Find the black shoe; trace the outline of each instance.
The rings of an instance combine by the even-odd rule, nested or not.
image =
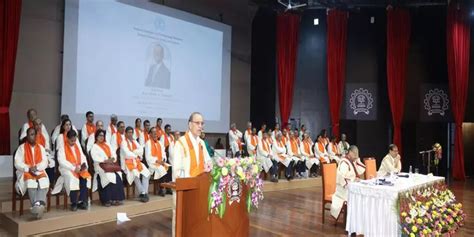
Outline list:
[[[85,202],[80,202],[82,203],[78,203],[77,206],[79,209],[83,210],[87,210],[88,204]]]
[[[144,195],[143,198],[143,202],[145,202],[145,203],[149,201],[149,197],[148,194],[142,194]]]
[[[102,204],[106,207],[109,207],[115,204],[115,202],[111,201],[113,202],[109,201],[105,203]]]
[[[166,188],[166,194],[172,195],[173,193],[171,189],[170,188]]]
[[[78,207],[77,208],[77,204],[71,204],[70,210],[74,212],[77,211]]]
[[[164,197],[165,195],[165,193],[163,189],[160,189],[158,193],[158,195]]]
[[[278,183],[278,179],[277,179],[274,177],[273,176],[270,180],[270,182]]]

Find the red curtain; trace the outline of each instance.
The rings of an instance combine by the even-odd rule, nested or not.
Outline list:
[[[300,19],[299,15],[288,13],[284,13],[277,16],[277,69],[279,97],[279,104],[281,119],[281,124],[283,125],[287,124],[291,112],[293,95],[293,88],[295,76],[296,60],[297,55],[298,35]]]
[[[330,112],[332,127],[332,135],[339,137],[340,119],[340,113],[344,90],[345,80],[346,51],[347,33],[347,25],[348,13],[340,10],[329,10],[327,18],[327,52],[328,88]]]
[[[401,154],[402,149],[401,127],[404,111],[406,73],[407,59],[411,27],[410,26],[410,16],[408,10],[395,8],[389,8],[387,11],[387,82],[389,98],[392,115],[392,119],[394,131],[393,138],[393,143],[397,145]]]
[[[0,0],[0,132],[0,155],[5,155],[10,154],[10,131],[9,108],[11,100],[15,66],[17,48],[20,20],[21,4],[21,0]]]
[[[454,6],[450,6],[448,9],[447,20],[447,53],[448,75],[450,92],[451,104],[456,127],[455,138],[454,159],[452,168],[453,170],[453,178],[460,180],[465,180],[464,159],[463,137],[462,132],[462,125],[464,118],[466,104],[469,72],[470,37],[469,15],[465,9],[460,9]]]

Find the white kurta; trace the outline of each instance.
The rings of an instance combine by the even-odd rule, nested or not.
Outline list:
[[[257,134],[259,139],[262,139],[263,137],[263,135],[264,131],[260,130],[259,130]]]
[[[87,141],[86,144],[86,150],[88,153],[92,151],[91,150],[93,146],[95,143],[95,134],[91,134],[86,141]],[[112,149],[110,150],[114,153],[115,153]],[[110,145],[110,144],[108,141],[107,143]]]
[[[234,130],[229,130],[228,135],[229,133],[229,144],[233,154],[234,154],[241,149],[239,149],[239,143],[237,142],[241,141],[242,137],[242,133],[238,130],[232,131]]]
[[[185,178],[190,177],[190,167],[191,163],[190,151],[186,140],[186,136],[181,136],[176,142],[174,148],[174,158],[173,165],[174,163],[173,176],[173,181],[178,177]],[[203,147],[204,162],[207,163],[212,161],[207,151],[204,141],[200,137],[195,138],[190,132],[188,132],[192,145],[193,145],[196,159],[196,164],[199,165],[199,145]]]
[[[91,135],[95,135],[94,133],[88,134],[87,129],[87,128],[86,124],[84,124],[81,131],[81,143],[83,147],[86,147],[86,142],[87,138],[91,137],[89,136]]]
[[[140,145],[145,146],[146,141],[145,140],[145,134],[146,133],[142,132],[141,131],[140,136],[138,140]],[[147,142],[149,140],[148,138]],[[149,134],[148,137],[149,139]]]
[[[335,192],[332,197],[331,210],[331,214],[334,218],[338,218],[344,203],[347,201],[347,197],[348,193],[347,186],[349,182],[354,182],[357,177],[356,173],[355,168],[351,161],[346,158],[342,158],[340,163],[337,169],[336,178],[336,188]]]
[[[63,134],[60,134],[56,139],[56,143],[55,141],[56,146],[56,150],[58,151],[62,148],[64,147],[64,139]],[[79,139],[76,139],[76,144],[78,144],[80,148],[81,146],[79,142]],[[66,139],[67,141],[67,138]]]
[[[113,134],[111,138],[109,139],[111,140],[106,140],[111,146],[112,151],[115,152],[116,152],[117,149],[119,149],[121,144],[117,144],[117,137],[119,134],[122,138],[122,142],[126,140],[125,135],[121,134],[118,132],[114,134]]]
[[[347,154],[347,150],[349,149],[350,145],[347,141],[341,141],[338,143],[338,147],[339,151],[341,151],[342,156],[343,155]]]
[[[249,145],[250,142],[251,144],[251,140],[250,140],[252,135],[252,131],[248,129],[246,130],[245,130],[244,134],[243,138],[244,136],[244,141],[247,146]]]
[[[93,160],[94,170],[95,171],[92,188],[93,192],[94,192],[98,189],[97,176],[100,176],[101,186],[103,188],[105,188],[109,183],[116,184],[116,177],[115,172],[106,172],[100,167],[100,163],[104,162],[109,159],[108,158],[105,152],[99,145],[95,144],[94,143],[90,151],[92,160]],[[111,151],[111,157],[113,157],[115,163],[117,160],[116,153]],[[121,178],[122,176],[121,172],[117,172],[119,177]],[[110,144],[107,144],[109,147],[110,148]]]
[[[273,153],[270,144],[268,144],[268,142],[263,139],[259,139],[258,141],[257,150],[257,158],[260,162],[261,163],[264,170],[268,173],[273,164],[272,161],[273,157]],[[266,147],[268,150],[263,149]]]
[[[118,133],[117,128],[115,125],[110,124],[107,126],[106,133],[106,141],[110,144],[112,145],[111,139],[113,135],[114,135],[117,131]],[[112,132],[111,126],[115,129],[115,133]]]
[[[292,142],[293,141],[289,140],[286,145],[289,157],[296,162],[299,161],[303,161],[304,159],[305,158],[301,156],[301,150],[299,145],[299,141],[297,140],[293,142],[296,143],[296,151],[293,151],[292,146]]]
[[[27,122],[23,124],[20,135],[20,140],[26,137],[27,135],[26,133],[28,128],[30,127],[28,122]],[[43,123],[42,125],[42,133],[44,134],[48,134],[48,132],[45,126],[44,125]]]
[[[50,138],[48,134],[46,133],[42,133],[45,139],[45,143],[44,148],[46,151],[46,156],[48,160],[48,167],[50,168],[54,168],[55,166],[54,152],[52,152],[52,146],[51,148]]]
[[[15,168],[17,169],[16,172],[17,180],[15,185],[16,185],[17,192],[24,196],[28,188],[38,188],[38,185],[42,189],[49,188],[50,182],[49,184],[49,179],[45,171],[48,165],[48,161],[45,150],[40,144],[36,144],[36,146],[40,146],[40,149],[42,153],[42,159],[40,163],[36,164],[37,170],[43,172],[47,176],[36,180],[32,179],[24,180],[24,173],[29,171],[31,167],[25,163],[25,144],[21,144],[18,148],[15,154],[14,161]],[[34,159],[34,148],[36,147],[31,147],[32,155]]]
[[[317,158],[322,159],[328,163],[330,162],[329,157],[329,156],[326,150],[325,145],[322,145],[322,147],[324,148],[320,149],[319,144],[319,142],[315,144],[314,149],[314,153]]]
[[[307,159],[306,163],[306,167],[310,170],[313,165],[319,165],[320,163],[319,159],[315,157],[314,153],[312,149],[312,146],[313,144],[311,140],[308,144],[309,148],[308,151],[306,151],[304,141],[301,141],[300,144],[302,155],[306,157]]]
[[[138,141],[143,146],[140,142],[139,140],[140,140],[141,135],[142,137],[143,130],[141,129],[139,129],[138,133],[135,127],[133,130],[133,139]]]
[[[249,139],[247,143],[247,152],[248,152],[250,156],[255,156],[257,151],[256,149],[258,144],[258,140],[259,140],[257,135],[250,135],[248,139]],[[252,139],[256,141],[256,143],[254,146],[252,143]]]
[[[397,155],[398,159],[398,161],[399,162],[395,163],[395,158],[394,158],[389,154],[387,154],[383,159],[380,167],[377,174],[382,175],[382,176],[392,172],[400,172],[402,167],[401,165],[400,156],[401,155]]]
[[[168,173],[165,166],[157,164],[158,160],[167,161],[166,157],[165,148],[163,144],[159,142],[157,142],[158,145],[161,150],[161,154],[162,156],[160,160],[158,157],[152,155],[152,140],[150,140],[146,143],[145,148],[145,156],[148,166],[150,172],[153,176],[154,181],[155,180],[159,179]]]
[[[64,187],[68,195],[70,194],[70,191],[80,190],[79,182],[79,178],[75,177],[73,173],[74,173],[76,166],[67,160],[64,146],[58,150],[58,155],[59,171],[61,175],[58,179],[52,193],[53,194],[59,193],[62,189]],[[83,153],[81,148],[76,140],[76,143],[79,147],[81,164],[85,164],[88,168],[87,160]],[[87,188],[91,188],[91,180],[89,177],[87,180]],[[72,146],[71,148],[75,155],[75,150]]]
[[[338,146],[335,144],[331,142],[330,142],[328,146],[327,152],[329,156],[330,159],[335,161],[339,164],[341,158],[337,155],[342,153],[338,150]]]
[[[272,147],[273,154],[276,156],[275,158],[278,162],[283,164],[287,168],[292,160],[292,158],[287,154],[286,147],[283,143],[281,140],[281,142],[275,141]]]
[[[58,125],[57,125],[53,131],[52,136],[51,134],[51,139],[52,145],[54,145],[55,146],[55,150],[59,150],[56,147],[57,146],[56,143],[57,138],[60,134],[61,124],[60,124]],[[73,125],[72,124],[72,129],[77,132],[77,130],[75,126]]]
[[[140,172],[137,167],[137,162],[136,158],[140,157],[142,160],[143,156],[143,152],[144,150],[142,146],[140,146],[136,140],[129,141],[131,144],[132,142],[135,144],[137,148],[136,149],[132,151],[128,148],[127,142],[124,138],[120,146],[120,156],[122,169],[126,175],[128,183],[132,184],[135,178],[135,177],[140,178],[140,174],[146,177],[150,177],[150,173],[146,166],[140,161],[140,162],[142,166],[142,171]],[[130,160],[128,159],[132,159],[134,164],[134,169],[130,170],[127,168],[125,160]]]

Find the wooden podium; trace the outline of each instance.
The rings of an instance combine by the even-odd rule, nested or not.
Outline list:
[[[176,222],[175,231],[176,237],[190,237],[198,236],[221,237],[229,236],[236,237],[245,237],[249,236],[249,218],[245,203],[247,195],[247,187],[242,183],[242,192],[239,204],[234,201],[232,205],[226,204],[226,211],[222,219],[218,215],[212,214],[208,214],[208,195],[211,179],[209,173],[204,173],[194,178],[178,178],[175,183],[162,184],[162,186],[172,188],[176,190]]]

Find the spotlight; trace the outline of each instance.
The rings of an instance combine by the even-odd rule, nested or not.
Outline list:
[[[375,18],[376,17],[372,16],[370,18],[370,23],[373,24],[375,23]]]
[[[314,18],[313,23],[315,25],[319,25],[319,19],[318,18]]]

